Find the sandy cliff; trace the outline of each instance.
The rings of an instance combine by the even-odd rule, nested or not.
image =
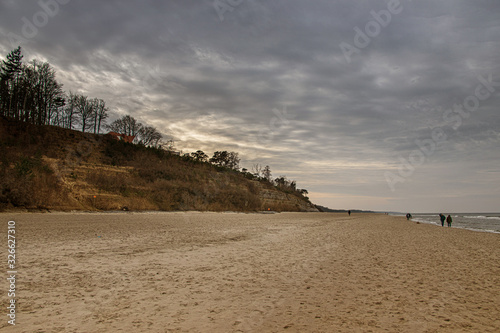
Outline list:
[[[32,209],[77,210],[165,210],[252,211],[266,210],[283,211],[318,211],[311,203],[297,191],[284,191],[263,180],[259,181],[244,173],[214,166],[208,163],[200,162],[164,151],[118,141],[109,135],[96,135],[50,126],[37,126],[13,121],[2,118],[0,122],[0,209],[18,207]]]

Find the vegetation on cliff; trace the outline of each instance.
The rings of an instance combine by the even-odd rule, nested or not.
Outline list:
[[[49,209],[70,210],[74,209],[97,210],[169,210],[256,211],[260,210],[293,211],[315,210],[305,195],[306,191],[295,189],[295,182],[287,182],[285,177],[279,177],[276,182],[237,168],[237,155],[218,152],[208,161],[200,157],[201,153],[178,155],[168,150],[120,141],[109,135],[85,133],[48,125],[35,125],[0,117],[0,207],[22,207],[36,209]],[[225,160],[232,157],[235,164],[227,165]]]

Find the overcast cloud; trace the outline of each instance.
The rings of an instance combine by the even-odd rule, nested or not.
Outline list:
[[[111,1],[56,0],[26,1],[0,0],[0,53],[3,57],[20,43],[26,60],[36,58],[48,61],[55,69],[64,89],[104,99],[110,107],[113,119],[129,114],[147,124],[155,126],[166,136],[175,140],[177,148],[187,152],[200,149],[210,154],[217,150],[239,151],[243,167],[250,168],[253,163],[269,164],[275,177],[285,175],[297,181],[299,187],[308,189],[313,202],[333,208],[352,208],[410,212],[500,212],[500,116],[500,4],[497,0],[387,1],[278,0],[274,1],[253,0]]]

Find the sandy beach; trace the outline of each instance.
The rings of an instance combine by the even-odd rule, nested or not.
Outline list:
[[[2,247],[3,267],[1,332],[498,332],[500,328],[500,235],[414,223],[402,217],[368,214],[297,213],[259,214],[176,212],[172,213],[2,213]],[[7,223],[10,219],[16,221],[16,326],[7,323],[8,283],[5,279],[7,268]]]

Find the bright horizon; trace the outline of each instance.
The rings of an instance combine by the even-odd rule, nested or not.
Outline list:
[[[270,165],[274,179],[282,174],[297,181],[297,187],[308,189],[311,202],[334,209],[354,209],[402,212],[498,212],[500,199],[500,63],[498,59],[500,48],[500,2],[491,0],[474,3],[463,0],[425,1],[316,1],[284,0],[268,3],[255,0],[188,1],[159,3],[154,1],[86,1],[47,0],[39,2],[5,1],[0,2],[0,55],[2,59],[20,44],[23,48],[24,60],[41,59],[54,67],[65,92],[70,91],[105,100],[111,112],[109,122],[128,114],[145,124],[156,127],[166,139],[173,139],[177,149],[187,153],[200,149],[211,155],[217,149],[240,153],[241,166],[250,170],[253,164]]]

